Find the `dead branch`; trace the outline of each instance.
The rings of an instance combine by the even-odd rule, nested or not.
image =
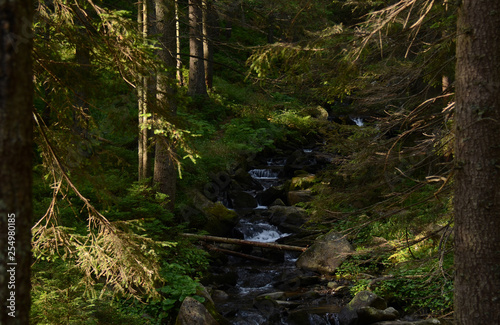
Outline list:
[[[266,243],[239,239],[220,237],[185,233],[181,235],[188,238],[197,239],[201,241],[214,242],[219,242],[232,244],[245,245],[281,250],[296,251],[304,252],[308,248],[302,247],[286,245],[273,243]]]
[[[238,252],[230,250],[217,247],[213,245],[208,244],[204,244],[203,246],[208,249],[216,252],[220,252],[225,254],[230,255],[236,256],[244,258],[261,262],[269,263],[273,263],[273,261],[268,259],[255,256]]]

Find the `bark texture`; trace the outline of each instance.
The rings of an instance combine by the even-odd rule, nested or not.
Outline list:
[[[496,0],[463,0],[459,12],[457,48],[456,85],[456,171],[455,206],[455,317],[458,325],[496,324],[500,321],[500,87],[500,10],[500,2]]]
[[[215,14],[212,0],[203,0],[203,47],[205,75],[205,82],[207,89],[213,89],[213,43],[215,20]]]
[[[147,122],[147,118],[143,115],[147,113],[147,100],[146,96],[147,92],[147,78],[143,76],[140,77],[137,85],[138,99],[138,124],[139,128],[138,133],[138,180],[141,181],[149,177],[148,172],[148,152],[147,148],[148,142],[148,130],[142,128]],[[147,21],[147,4],[146,0],[138,1],[138,24],[144,38],[147,38],[147,24],[144,22]]]
[[[158,112],[165,118],[172,122],[177,110],[176,91],[175,81],[176,77],[177,59],[175,54],[177,49],[176,34],[176,13],[174,0],[156,0],[156,29],[159,34],[160,49],[157,54],[163,62],[166,70],[157,75],[157,101],[159,108]],[[175,200],[177,171],[174,159],[175,155],[175,149],[173,144],[166,138],[159,135],[156,141],[155,151],[154,182],[159,185],[159,191],[169,196],[169,206],[173,211]]]
[[[154,71],[149,71],[146,75],[142,76],[138,83],[138,105],[139,111],[138,122],[139,126],[138,155],[139,160],[138,173],[138,181],[151,177],[152,160],[152,156],[148,151],[148,140],[151,136],[151,132],[147,129],[141,129],[141,125],[145,125],[149,123],[149,118],[143,114],[153,113],[157,110],[156,103],[156,77]],[[145,42],[156,33],[155,23],[156,19],[155,10],[155,0],[142,0],[138,5],[138,21]]]
[[[30,298],[31,235],[32,217],[32,196],[31,192],[32,182],[32,112],[33,100],[32,61],[31,57],[32,47],[32,37],[31,26],[33,11],[33,4],[31,0],[0,1],[0,168],[0,324],[29,324]]]
[[[205,71],[203,45],[203,37],[202,20],[203,16],[202,12],[202,0],[189,0],[189,41],[190,55],[189,78],[188,91],[189,95],[194,96],[198,95],[201,96],[207,96],[207,92],[205,80]]]

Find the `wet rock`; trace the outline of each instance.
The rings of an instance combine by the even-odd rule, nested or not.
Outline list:
[[[182,304],[175,324],[178,325],[223,325],[230,323],[219,314],[217,313],[213,304],[209,301],[205,302],[210,306],[207,307],[202,303],[190,297],[186,297]]]
[[[355,252],[352,246],[341,234],[331,231],[330,232],[317,238],[310,248],[300,255],[296,263],[297,267],[326,274],[333,273],[340,264],[347,258],[350,253]]]
[[[202,284],[206,285],[213,284],[220,288],[230,288],[236,286],[238,279],[238,273],[233,271],[229,272],[217,271],[213,271],[201,280]]]
[[[231,188],[237,189],[252,190],[257,190],[262,189],[262,186],[256,182],[246,170],[242,168],[238,168],[235,172],[233,176],[233,181],[231,184]]]
[[[236,225],[238,218],[237,214],[233,211],[228,209],[220,203],[218,202],[213,205],[205,209],[204,211],[206,214],[208,220],[204,228],[206,230],[211,234],[221,236],[225,235]]]
[[[223,236],[229,233],[233,227],[237,224],[238,216],[234,211],[228,209],[219,202],[215,203],[211,201],[200,192],[195,191],[191,193],[193,201],[194,208],[190,208],[188,212],[185,216],[186,221],[190,222],[190,226],[202,229],[208,231],[210,234],[218,236]]]
[[[284,172],[286,176],[294,176],[295,171],[303,170],[309,173],[314,173],[318,168],[317,163],[314,157],[311,153],[306,153],[302,150],[295,150],[287,159],[284,168]]]
[[[255,298],[256,301],[268,299],[275,300],[282,300],[287,298],[286,293],[282,291],[278,291],[278,292],[265,293],[265,294],[260,295]]]
[[[334,305],[319,306],[321,307],[316,306],[301,308],[300,309],[291,311],[288,319],[290,324],[297,325],[310,325],[335,324],[334,320],[331,319],[331,315],[339,312],[340,308],[341,307]]]
[[[355,309],[359,309],[363,307],[372,307],[378,309],[383,310],[387,308],[387,304],[385,300],[379,296],[372,292],[368,291],[359,291],[355,296],[349,303],[348,306]]]
[[[330,289],[335,289],[339,287],[340,286],[339,283],[338,283],[334,281],[333,282],[329,282],[327,283],[327,287]]]
[[[242,191],[236,191],[238,192],[234,192],[230,193],[230,200],[231,198],[233,208],[237,210],[240,209],[252,209],[256,207],[257,207],[257,202],[255,198],[250,194],[246,192]]]
[[[388,315],[393,314],[395,310],[390,309],[385,313],[383,312],[387,309],[387,304],[385,300],[372,292],[366,291],[360,291],[341,311],[339,314],[339,321],[341,325],[360,325],[371,324],[378,321],[385,320],[385,319],[377,318],[371,319],[368,315],[374,315],[377,317],[383,317],[382,314],[387,317],[393,317]],[[395,319],[394,317],[389,319]]]
[[[213,290],[212,294],[211,295],[212,299],[216,302],[222,302],[228,300],[229,296],[225,291],[219,290]]]
[[[294,205],[298,203],[305,202],[311,202],[314,198],[311,191],[309,190],[299,190],[297,191],[289,191],[288,194],[288,200],[289,204],[293,206]]]
[[[276,187],[274,186],[267,189],[261,193],[257,196],[257,199],[260,204],[264,206],[268,206],[272,204],[277,200],[283,200],[285,197],[285,192],[283,188],[281,187]]]
[[[277,226],[282,226],[285,224],[296,226],[300,226],[304,224],[308,220],[308,216],[307,211],[303,209],[298,207],[288,206],[272,206],[269,210],[271,214],[270,223]]]
[[[275,201],[271,203],[271,206],[285,206],[285,202],[284,204],[283,200],[279,199],[276,199]]]
[[[383,310],[378,309],[373,307],[361,307],[357,312],[359,320],[359,324],[371,324],[375,322],[386,321],[396,320],[399,316],[399,312],[392,307],[387,308]]]

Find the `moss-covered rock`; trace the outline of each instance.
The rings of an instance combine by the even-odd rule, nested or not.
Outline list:
[[[330,230],[328,234],[318,237],[311,247],[307,249],[304,253],[302,253],[296,263],[297,267],[308,270],[329,274],[333,273],[340,264],[347,258],[350,253],[354,252],[352,245],[347,240],[347,239],[340,234]]]
[[[194,208],[190,209],[199,213],[195,213],[189,218],[190,226],[203,229],[209,232],[210,234],[220,236],[226,235],[236,224],[238,220],[238,217],[235,211],[230,210],[219,202],[214,203],[207,198],[201,193],[197,191],[193,191],[192,194]]]
[[[291,181],[289,190],[291,191],[298,190],[302,190],[310,188],[314,183],[316,179],[315,175],[314,175],[309,174],[305,175],[293,177]]]

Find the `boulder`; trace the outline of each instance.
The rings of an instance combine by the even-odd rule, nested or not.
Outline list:
[[[258,206],[257,201],[254,196],[249,193],[242,191],[237,191],[235,192],[231,192],[229,196],[232,202],[233,208],[237,210],[240,209],[252,209]]]
[[[279,199],[276,199],[275,201],[271,203],[271,206],[285,206],[285,202],[284,204],[283,200]]]
[[[334,315],[339,312],[340,307],[335,305],[326,305],[321,307],[313,306],[302,308],[297,309],[290,312],[290,316],[288,318],[290,324],[297,325],[311,325],[309,324],[320,325],[335,324]]]
[[[355,309],[359,309],[365,307],[372,307],[381,310],[387,309],[387,304],[385,300],[374,293],[369,291],[361,291],[356,294],[356,296],[346,305]]]
[[[300,226],[304,224],[308,219],[308,215],[306,210],[302,208],[290,206],[285,206],[275,205],[270,207],[269,211],[271,214],[270,222],[275,225],[278,226],[284,223],[291,224],[291,225]]]
[[[197,211],[199,213],[193,213],[189,218],[190,226],[200,228],[209,232],[210,234],[218,236],[224,236],[237,224],[238,216],[234,211],[228,209],[219,202],[215,203],[211,201],[198,191],[193,191],[191,194],[193,198],[193,202],[194,208],[192,208],[193,211]]]
[[[224,291],[220,290],[213,290],[211,296],[214,301],[219,302],[227,301],[229,299],[229,295]]]
[[[317,238],[313,244],[304,252],[300,255],[296,263],[297,267],[326,274],[333,273],[336,269],[354,250],[351,244],[340,234],[331,230],[330,232]]]
[[[230,323],[222,317],[215,309],[214,304],[210,300],[206,300],[207,306],[191,297],[186,297],[183,302],[180,308],[179,313],[177,317],[175,325],[223,325]]]
[[[317,105],[319,106],[310,107],[306,107],[306,108],[302,110],[303,113],[315,118],[323,120],[327,120],[329,116],[329,115],[326,109],[321,106]]]
[[[308,221],[308,215],[305,209],[293,206],[284,206],[274,205],[269,208],[270,217],[268,221],[272,224],[276,226],[283,232],[289,232],[296,233],[301,231],[300,225],[301,226]]]
[[[310,202],[313,200],[313,196],[311,191],[309,190],[299,190],[297,191],[289,191],[288,194],[288,201],[290,205],[294,205],[298,203],[305,202]]]
[[[399,312],[395,309],[393,307],[389,307],[383,310],[378,309],[373,307],[368,306],[360,308],[357,312],[359,321],[359,324],[371,324],[375,322],[386,321],[396,320],[399,316]]]
[[[285,163],[284,172],[286,176],[294,176],[296,171],[303,170],[309,173],[315,172],[317,168],[316,167],[316,161],[313,155],[309,153],[304,153],[304,150],[296,150],[288,157]]]
[[[385,300],[374,293],[369,291],[359,291],[356,295],[341,311],[339,314],[339,321],[341,325],[366,325],[381,321],[394,320],[399,316],[399,313],[392,307],[387,308],[387,304]]]
[[[240,168],[235,171],[235,172],[233,176],[233,180],[231,184],[232,189],[233,188],[240,188],[246,190],[258,190],[262,189],[262,186],[252,178],[250,174],[244,169]]]
[[[277,200],[283,200],[285,197],[285,192],[283,188],[281,187],[272,186],[264,191],[258,195],[257,199],[259,203],[263,206],[268,206],[270,205]]]

